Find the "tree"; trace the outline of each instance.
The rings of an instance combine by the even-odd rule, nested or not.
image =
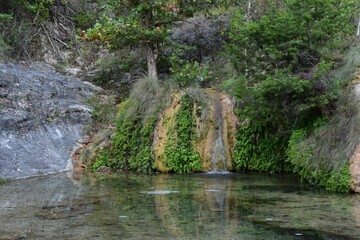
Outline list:
[[[115,49],[130,45],[139,45],[145,48],[147,52],[147,56],[148,74],[150,78],[158,79],[157,66],[157,59],[160,52],[160,45],[164,43],[169,36],[171,24],[184,18],[192,16],[194,12],[212,4],[217,1],[211,0],[202,1],[190,0],[126,0],[114,1],[109,2],[109,7],[113,10],[118,9],[116,16],[114,17],[103,16],[101,20],[94,27],[83,33],[82,38],[88,40],[99,40],[105,43],[110,47]]]
[[[230,35],[230,43],[227,47],[230,58],[238,73],[237,79],[233,82],[233,92],[241,103],[241,107],[238,112],[241,119],[246,119],[249,129],[241,131],[242,136],[238,142],[242,148],[238,163],[239,166],[248,166],[259,161],[259,156],[253,153],[255,148],[261,152],[266,152],[266,156],[262,159],[267,167],[271,156],[277,156],[279,151],[283,157],[291,133],[296,129],[310,127],[321,117],[327,117],[332,113],[340,88],[339,79],[335,78],[332,71],[341,63],[341,58],[347,47],[354,41],[355,21],[358,11],[354,0],[349,0],[269,0],[266,5],[255,5],[252,1],[251,19],[247,10],[238,12],[232,20]],[[271,138],[280,140],[274,141],[277,146],[268,142]],[[257,15],[255,9],[260,7],[262,13]],[[246,164],[242,164],[242,159],[251,159]]]

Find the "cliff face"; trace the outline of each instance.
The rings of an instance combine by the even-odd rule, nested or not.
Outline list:
[[[236,129],[238,121],[233,110],[233,104],[231,100],[227,95],[218,92],[212,89],[202,89],[201,93],[204,99],[204,107],[193,103],[192,110],[192,119],[195,130],[192,144],[192,149],[198,154],[201,160],[201,166],[199,171],[204,172],[224,172],[234,170],[233,163],[234,158],[235,138]],[[167,160],[166,150],[168,142],[172,140],[176,143],[181,133],[173,134],[176,130],[177,119],[181,106],[183,93],[178,93],[173,95],[172,103],[169,107],[165,109],[159,120],[155,129],[153,146],[155,157],[157,170],[161,172],[167,172],[170,170],[166,164]]]
[[[0,178],[21,178],[67,170],[72,167],[70,160],[72,151],[78,142],[83,138],[82,133],[83,126],[91,119],[91,109],[80,102],[101,89],[77,79],[69,79],[42,65],[36,67],[28,68],[11,64],[0,64]]]
[[[352,144],[357,144],[350,159],[350,176],[351,174],[350,182],[350,186],[351,190],[355,192],[360,193],[360,146],[359,141],[356,142]],[[354,89],[355,95],[357,99],[356,98],[357,102],[360,96],[360,86],[358,82],[360,75],[358,71],[356,74],[356,83],[354,80],[355,86],[354,84]],[[352,134],[357,134],[355,133],[357,132],[352,129]],[[359,119],[358,115],[354,118]],[[359,113],[359,112],[360,111],[356,112]]]

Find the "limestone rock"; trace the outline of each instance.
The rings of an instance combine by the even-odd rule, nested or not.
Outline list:
[[[355,150],[350,160],[350,173],[351,177],[350,182],[350,188],[355,192],[356,192],[360,193],[360,145],[358,145]]]
[[[202,167],[201,171],[205,172],[216,171],[222,172],[233,170],[233,166],[235,143],[235,139],[236,129],[238,121],[233,111],[233,103],[229,97],[212,89],[203,89],[202,92],[206,100],[206,105],[203,109],[195,104],[193,107],[193,118],[196,123],[196,139],[193,148],[199,154],[202,161]],[[154,134],[154,141],[153,146],[157,170],[161,172],[168,172],[169,170],[165,163],[166,155],[164,152],[168,137],[169,132],[173,131],[176,124],[176,116],[180,109],[181,101],[184,91],[173,95],[172,103],[169,107],[165,109],[157,124]]]
[[[9,64],[0,64],[0,178],[20,178],[62,171],[71,168],[71,153],[81,139],[83,126],[91,119],[91,109],[83,104],[82,100],[99,91],[99,88],[76,79],[69,79],[44,66],[35,68]]]

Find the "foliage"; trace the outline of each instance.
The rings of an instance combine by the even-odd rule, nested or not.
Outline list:
[[[11,49],[10,45],[8,43],[7,44],[6,37],[4,36],[7,29],[13,19],[13,14],[7,13],[1,13],[0,11],[0,59],[6,55]]]
[[[152,79],[140,79],[134,86],[128,99],[122,103],[119,109],[117,118],[116,131],[110,151],[110,160],[108,166],[115,168],[133,170],[144,172],[148,172],[154,170],[154,158],[152,150],[153,134],[160,113],[167,103],[168,99],[166,91],[163,87],[159,86],[158,82]]]
[[[117,99],[123,100],[129,97],[130,91],[134,83],[137,79],[142,77],[144,73],[142,69],[146,68],[141,64],[141,63],[144,58],[144,52],[137,49],[124,48],[124,49],[117,51],[113,54],[109,54],[100,59],[96,64],[97,73],[96,74],[91,81],[97,85],[109,90],[111,90],[117,93]]]
[[[340,1],[336,0],[304,0],[306,1],[286,0],[281,8],[272,7],[259,20],[246,22],[241,11],[235,16],[232,22],[230,37],[232,42],[228,47],[232,54],[233,61],[238,70],[243,73],[248,70],[248,74],[250,80],[255,75],[266,74],[280,68],[288,70],[293,73],[310,73],[320,61],[332,61],[336,57],[342,46],[346,45],[347,35],[354,33],[354,26],[351,18],[356,15],[358,9],[347,0]],[[243,62],[238,60],[243,58]]]
[[[20,9],[25,12],[30,13],[33,17],[34,15],[33,23],[38,22],[42,22],[49,19],[50,15],[50,9],[49,11],[50,6],[54,3],[54,0],[33,0],[35,1],[27,0],[16,0],[12,2],[12,8],[15,9]]]
[[[349,168],[349,161],[356,147],[359,143],[358,137],[360,133],[359,112],[359,100],[352,85],[342,91],[337,104],[337,108],[332,117],[324,124],[317,124],[317,126],[305,129],[301,129],[293,132],[289,142],[289,146],[287,150],[288,161],[294,165],[294,172],[297,172],[304,179],[316,185],[320,185],[332,191],[340,191],[344,192],[349,191],[349,181],[350,177]],[[350,50],[346,57],[345,65],[335,73],[335,77],[339,79],[352,79],[359,62],[357,51],[358,47],[355,48]]]
[[[327,160],[325,159],[314,159],[314,155],[319,158],[323,157],[316,154],[317,143],[312,139],[307,139],[307,130],[301,129],[293,132],[293,133],[289,141],[289,146],[286,152],[288,159],[287,161],[293,165],[293,172],[299,174],[302,179],[313,185],[325,187],[328,191],[343,192],[348,192],[350,189],[350,173],[348,160],[344,164],[337,168],[331,168],[323,163]]]
[[[268,76],[264,80],[255,85],[248,85],[244,78],[239,78],[236,83],[236,88],[233,89],[233,93],[237,96],[242,105],[238,112],[242,118],[247,118],[251,121],[252,125],[264,128],[269,128],[282,135],[287,135],[294,129],[312,121],[312,116],[316,117],[320,112],[322,107],[326,107],[333,97],[330,93],[320,91],[316,89],[312,81],[299,79],[298,77],[288,75],[280,71]]]
[[[183,88],[193,85],[198,85],[204,82],[208,79],[209,75],[208,67],[200,64],[199,62],[182,59],[175,55],[171,55],[170,59],[172,66],[170,70],[175,81],[179,83],[180,87]]]
[[[277,1],[267,1],[266,6],[260,6],[258,1],[255,6],[263,13],[254,15],[254,9],[244,17],[244,11],[240,10],[235,14],[231,24],[230,36],[230,42],[227,46],[227,51],[230,59],[238,73],[231,82],[232,91],[239,101],[241,106],[238,112],[239,117],[246,120],[248,124],[245,128],[241,129],[238,137],[236,162],[239,168],[251,170],[266,170],[276,160],[283,163],[286,158],[285,151],[292,132],[313,125],[317,118],[323,116],[327,117],[333,112],[334,104],[339,97],[340,78],[334,75],[333,69],[338,66],[345,48],[353,40],[349,36],[355,32],[353,20],[357,13],[358,9],[353,1],[319,0],[309,0],[299,1],[293,0]],[[303,165],[295,161],[295,154],[290,162],[295,166],[295,171],[308,180],[320,182],[305,174],[317,174],[313,166]],[[324,176],[330,177],[329,169],[319,165],[319,172],[325,172],[317,175],[320,180]],[[268,156],[259,158],[255,153],[265,151]],[[311,143],[308,149],[313,149]]]
[[[4,179],[0,178],[0,185],[3,184],[4,184],[8,181],[5,179]]]
[[[277,173],[284,172],[289,170],[288,166],[285,162],[283,150],[286,143],[282,137],[278,135],[273,136],[268,133],[260,128],[255,128],[249,124],[245,124],[237,131],[235,150],[235,157],[234,161],[237,170],[243,171],[245,170],[265,172],[273,173]]]
[[[180,109],[176,116],[176,124],[175,128],[170,134],[169,139],[165,146],[165,152],[166,158],[165,163],[170,170],[171,171],[179,173],[187,173],[201,170],[201,162],[200,155],[194,151],[193,146],[193,142],[196,138],[194,129],[195,125],[193,118],[193,103],[188,95],[182,96]]]
[[[90,13],[86,11],[82,11],[78,13],[77,13],[75,17],[74,22],[77,28],[81,29],[85,29],[89,28],[95,24],[96,20],[93,13]]]
[[[8,51],[9,51],[10,47],[4,40],[1,36],[0,39],[0,59],[4,56],[5,56]]]
[[[146,48],[147,52],[147,58],[149,77],[157,79],[157,75],[156,65],[158,60],[158,56],[162,53],[164,46],[170,44],[169,38],[171,32],[170,28],[172,23],[191,16],[196,12],[209,6],[216,3],[216,1],[210,0],[205,1],[183,0],[175,0],[137,1],[124,0],[120,1],[109,1],[107,7],[112,11],[117,13],[115,17],[109,17],[104,15],[100,21],[95,24],[93,28],[90,29],[81,37],[85,40],[96,41],[100,41],[106,44],[109,48],[116,49],[122,48],[126,46],[140,46]]]
[[[98,95],[94,95],[89,98],[85,100],[85,103],[89,105],[91,107],[92,111],[92,121],[91,126],[87,127],[89,128],[93,131],[97,129],[101,128],[101,126],[108,125],[112,124],[115,120],[116,113],[116,109],[115,100],[113,96]]]
[[[108,150],[102,150],[104,151],[100,151],[100,153],[98,153],[94,163],[91,165],[91,169],[94,170],[96,170],[100,168],[101,167],[106,166],[104,167],[109,167],[110,163],[110,154]]]
[[[13,19],[13,15],[8,13],[0,13],[0,22],[9,21]]]
[[[112,167],[123,169],[129,169],[144,172],[150,172],[153,168],[154,158],[151,147],[152,145],[152,137],[156,122],[157,119],[149,119],[145,122],[141,123],[140,119],[136,119],[136,117],[128,119],[129,118],[123,118],[120,116],[117,123],[117,133],[113,140],[113,155],[115,160],[112,164]]]

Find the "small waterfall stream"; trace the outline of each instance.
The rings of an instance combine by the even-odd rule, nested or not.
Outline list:
[[[234,170],[233,165],[235,141],[235,135],[238,121],[234,113],[232,100],[225,94],[210,88],[200,90],[202,93],[201,98],[205,101],[193,104],[193,120],[196,125],[193,130],[196,135],[192,144],[194,152],[198,153],[201,160],[201,171],[206,173],[221,174]],[[168,172],[169,170],[166,165],[166,154],[164,150],[169,138],[169,133],[175,130],[176,124],[176,116],[179,111],[183,94],[174,94],[171,105],[163,113],[160,120],[156,126],[153,146],[156,159],[156,165],[158,170],[162,172]]]
[[[215,141],[213,145],[211,160],[212,162],[212,168],[210,172],[211,173],[227,173],[226,164],[226,151],[222,133],[223,129],[223,111],[222,106],[219,99],[215,98],[211,100],[213,100],[214,108],[214,126],[216,130],[216,136]]]

